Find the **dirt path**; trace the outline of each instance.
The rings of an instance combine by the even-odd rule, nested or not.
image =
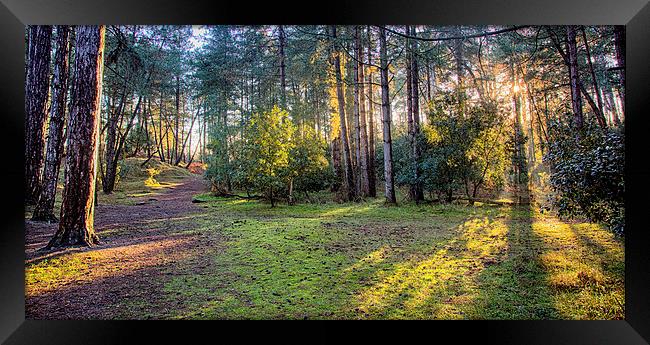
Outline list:
[[[189,267],[205,267],[208,258],[201,254],[211,246],[212,250],[219,238],[204,239],[192,232],[185,232],[193,228],[196,219],[205,213],[201,207],[192,202],[192,196],[206,190],[206,183],[199,175],[192,175],[173,188],[153,197],[138,198],[137,205],[98,205],[96,211],[95,228],[102,244],[91,248],[77,248],[47,252],[37,251],[45,246],[56,230],[57,224],[44,224],[26,220],[26,263],[36,265],[44,259],[60,259],[62,267],[72,270],[63,275],[49,278],[47,282],[31,281],[28,273],[26,295],[26,318],[31,319],[97,319],[112,318],[121,313],[114,308],[123,300],[136,298],[146,304],[155,305],[158,291],[163,288],[165,277],[172,276],[179,270]],[[48,264],[46,269],[51,269],[52,264]]]

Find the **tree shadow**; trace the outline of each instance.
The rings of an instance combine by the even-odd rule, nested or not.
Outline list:
[[[623,239],[604,229],[599,228],[589,224],[571,224],[570,229],[579,242],[581,247],[588,252],[589,255],[598,258],[592,264],[596,265],[608,276],[624,276],[624,251],[623,249],[624,243]]]
[[[193,223],[189,222],[186,229],[177,229],[173,232],[144,237],[117,245],[70,253],[57,253],[59,261],[51,261],[41,265],[37,261],[27,265],[26,278],[26,314],[28,319],[79,319],[142,318],[172,316],[175,309],[184,305],[185,301],[167,296],[164,290],[165,285],[176,276],[199,276],[209,274],[213,268],[214,253],[222,251],[224,247],[223,238],[219,232],[209,229],[196,232]]]
[[[551,289],[548,282],[548,273],[539,257],[547,248],[542,239],[533,230],[534,213],[530,205],[511,206],[506,222],[508,229],[507,236],[508,248],[506,253],[499,262],[491,264],[477,277],[479,286],[479,294],[473,306],[472,318],[483,319],[514,319],[518,320],[545,319],[559,319],[559,313],[555,307]]]

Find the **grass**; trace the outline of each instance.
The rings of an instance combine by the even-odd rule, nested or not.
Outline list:
[[[102,192],[101,182],[99,179],[96,186],[97,190],[98,203],[106,204],[135,205],[140,199],[154,197],[162,192],[166,189],[175,187],[184,178],[191,174],[184,168],[165,163],[153,158],[146,163],[144,167],[140,165],[147,159],[140,157],[131,157],[121,161],[118,167],[118,176],[114,190],[111,194],[106,194]],[[54,210],[60,210],[64,183],[64,164],[61,164],[57,185],[57,190],[55,200]],[[35,206],[27,205],[25,209],[25,218],[30,220]],[[58,212],[55,212],[55,216],[59,216]]]
[[[101,190],[101,185],[98,185],[98,203],[129,205],[134,205],[141,199],[154,197],[162,192],[167,188],[172,188],[178,185],[180,181],[190,175],[186,169],[161,162],[155,158],[148,161],[144,166],[140,166],[146,159],[139,157],[128,158],[120,162],[118,173],[119,177],[113,192],[110,194],[104,194]]]
[[[526,207],[470,207],[454,205],[384,207],[379,199],[359,204],[326,204],[270,207],[260,202],[200,195],[209,211],[208,216],[202,217],[193,231],[207,234],[217,231],[227,239],[223,248],[205,254],[210,257],[208,269],[199,274],[188,268],[168,280],[162,292],[163,297],[183,302],[177,310],[153,318],[208,319],[218,318],[237,319],[321,319],[338,318],[351,319],[412,318],[435,319],[620,319],[624,318],[623,245],[602,227],[594,224],[568,224],[537,213]]]
[[[162,243],[143,243],[128,248],[130,265],[147,271],[146,279],[155,282],[146,293],[129,291],[109,308],[108,318],[201,319],[609,319],[624,319],[624,243],[598,224],[566,222],[524,206],[466,205],[418,205],[402,202],[399,207],[385,207],[381,198],[354,203],[323,202],[290,206],[280,204],[273,208],[265,202],[200,194],[194,197],[206,211],[151,223],[167,240],[191,236],[195,249],[164,260],[172,265],[158,267],[153,254]],[[109,261],[101,251],[72,252],[26,265],[26,289],[29,295],[90,283],[91,271],[105,279],[131,273],[136,280],[139,271],[122,270],[119,247]],[[112,195],[100,195],[100,203],[133,204],[138,199],[151,197],[181,180],[187,173],[183,170],[154,162],[144,169],[122,170],[125,174]],[[107,239],[135,230],[125,227],[110,230],[101,237]],[[124,166],[139,167],[141,161],[134,159]],[[179,250],[170,243],[167,251]],[[134,283],[133,291],[143,288]]]

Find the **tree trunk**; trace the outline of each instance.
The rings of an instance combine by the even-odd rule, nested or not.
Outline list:
[[[335,176],[337,181],[343,181],[343,176],[341,160],[340,145],[340,136],[339,136],[332,139],[331,145],[332,159],[332,164]],[[333,183],[331,191],[336,192],[340,190],[340,186]]]
[[[97,159],[99,116],[103,69],[104,37],[105,26],[100,26],[81,26],[77,27],[75,46],[74,76],[75,76],[69,122],[65,175],[65,179],[59,228],[48,244],[47,248],[63,246],[78,245],[92,246],[100,241],[94,231],[94,198],[97,164]]]
[[[55,59],[52,86],[52,98],[50,110],[50,119],[49,123],[47,149],[39,200],[33,214],[32,220],[41,221],[56,222],[57,219],[54,214],[54,207],[60,164],[63,151],[64,134],[63,130],[65,121],[69,72],[69,38],[70,26],[57,26],[57,35]]]
[[[179,140],[180,120],[180,85],[179,76],[176,76],[175,105],[176,112],[175,123],[174,139],[173,148],[173,157],[174,161],[178,159],[178,144]],[[172,161],[170,158],[170,164]]]
[[[411,62],[410,66],[411,72],[411,84],[412,82],[411,93],[412,101],[411,101],[413,124],[411,138],[412,136],[412,148],[415,179],[415,184],[411,187],[414,189],[413,194],[415,200],[417,204],[424,199],[424,195],[422,185],[420,181],[420,176],[421,174],[419,165],[420,157],[420,152],[417,140],[419,135],[420,129],[419,104],[419,76],[417,54],[417,40],[411,40],[410,54]],[[415,26],[411,26],[411,36],[416,37],[416,30]]]
[[[454,55],[456,68],[457,82],[457,93],[458,111],[461,116],[464,116],[464,100],[465,96],[464,87],[464,77],[463,54],[463,43],[461,39],[454,39]],[[456,27],[454,31],[458,37],[462,35],[461,27]]]
[[[369,191],[368,195],[371,197],[376,197],[376,183],[375,160],[375,133],[374,112],[373,105],[374,107],[373,90],[373,78],[372,67],[369,67],[368,80],[368,125],[369,129],[368,148],[369,153],[368,168],[368,179]],[[368,46],[367,53],[369,66],[372,66],[372,51],[371,30],[368,25],[367,30]]]
[[[594,92],[597,100],[598,110],[595,115],[599,124],[602,128],[607,128],[607,122],[604,115],[604,111],[602,98],[600,93],[600,89],[598,83],[591,58],[591,54],[588,41],[584,27],[581,28],[582,33],[582,37],[585,45],[586,57],[588,64],[593,83]]]
[[[388,64],[386,44],[386,31],[383,26],[380,30],[380,53],[381,75],[382,105],[383,129],[384,153],[385,198],[387,203],[391,204],[395,204],[396,200],[394,187],[393,162],[391,132],[391,113],[389,96],[388,73]]]
[[[360,162],[360,167],[359,172],[361,185],[360,189],[363,196],[368,196],[370,191],[369,182],[369,173],[368,164],[369,160],[368,141],[366,120],[365,97],[363,83],[365,82],[364,75],[363,52],[363,48],[361,40],[359,36],[359,27],[356,28],[357,36],[357,45],[356,53],[358,64],[358,78],[356,78],[356,84],[358,89],[359,99],[359,111],[360,133],[360,149],[361,153]]]
[[[359,63],[358,48],[359,44],[358,27],[355,27],[354,37],[355,43],[354,51],[356,61],[351,61],[353,68],[353,79],[354,83],[353,88],[353,111],[354,133],[354,141],[355,156],[356,174],[357,178],[355,182],[357,189],[357,194],[364,195],[367,193],[363,190],[362,184],[363,184],[361,175],[363,170],[361,166],[362,157],[361,142],[360,104],[359,85]]]
[[[572,103],[572,107],[574,115],[574,124],[578,130],[583,127],[583,122],[582,101],[579,87],[580,81],[578,73],[577,54],[577,47],[575,26],[570,25],[566,26],[567,36],[567,48],[569,64],[570,84]]]
[[[626,63],[625,59],[626,51],[626,30],[625,26],[619,25],[614,27],[615,42],[616,50],[616,56],[620,73],[621,88],[620,91],[621,104],[623,116],[625,116],[625,97],[626,75]]]
[[[333,60],[336,79],[336,84],[339,116],[340,122],[340,127],[341,147],[343,155],[343,168],[345,184],[346,200],[350,201],[355,199],[355,186],[351,160],[349,143],[347,133],[347,129],[345,111],[345,100],[342,85],[342,78],[341,74],[339,53],[337,48],[333,47],[334,56]],[[333,39],[336,39],[336,26],[331,26],[331,34]]]
[[[190,140],[190,152],[191,150],[191,133],[195,122],[198,116],[200,111],[200,107],[198,107],[196,113],[192,118],[191,122],[187,136],[183,142],[181,152],[184,152],[187,145],[188,139]],[[177,158],[175,165],[179,165],[182,158],[182,154],[181,157]]]
[[[102,186],[104,194],[109,194],[113,192],[116,175],[116,166],[113,166],[113,162],[116,154],[118,127],[118,120],[123,117],[124,109],[126,101],[128,82],[129,78],[125,77],[122,89],[122,93],[118,107],[112,114],[108,114],[106,134],[105,163],[106,169],[105,173],[102,177]]]
[[[44,149],[45,143],[44,130],[47,113],[47,107],[49,83],[50,58],[52,27],[45,25],[30,25],[29,30],[28,56],[26,76],[25,99],[25,202],[32,205],[37,203],[40,192],[40,185],[41,171],[44,161]]]
[[[111,141],[107,140],[106,169],[106,174],[102,182],[102,186],[105,194],[110,194],[114,190],[117,173],[118,164],[124,150],[124,146],[129,133],[133,125],[135,117],[136,117],[140,109],[143,95],[140,95],[130,117],[125,130],[121,137],[115,140],[116,142],[111,146],[110,153],[108,150],[109,145],[107,144]],[[114,135],[117,137],[119,131],[115,130]]]
[[[281,24],[278,28],[279,36],[279,47],[280,69],[281,95],[281,104],[283,109],[287,109],[286,98],[286,80],[285,67],[286,69],[285,62],[285,54],[284,50],[286,43],[286,38],[284,28]]]

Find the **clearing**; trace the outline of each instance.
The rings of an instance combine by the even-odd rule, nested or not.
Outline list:
[[[156,180],[156,175],[162,175],[160,166],[144,180],[141,175],[124,182],[112,196],[100,194],[95,223],[102,244],[92,248],[78,248],[52,252],[39,252],[56,230],[56,225],[26,221],[26,318],[31,319],[361,319],[392,318],[457,319],[624,319],[624,243],[598,224],[560,221],[531,207],[478,205],[418,205],[405,203],[397,207],[384,207],[380,197],[360,203],[321,203],[271,207],[261,201],[214,197],[207,193],[207,185],[200,175],[178,173]]]

